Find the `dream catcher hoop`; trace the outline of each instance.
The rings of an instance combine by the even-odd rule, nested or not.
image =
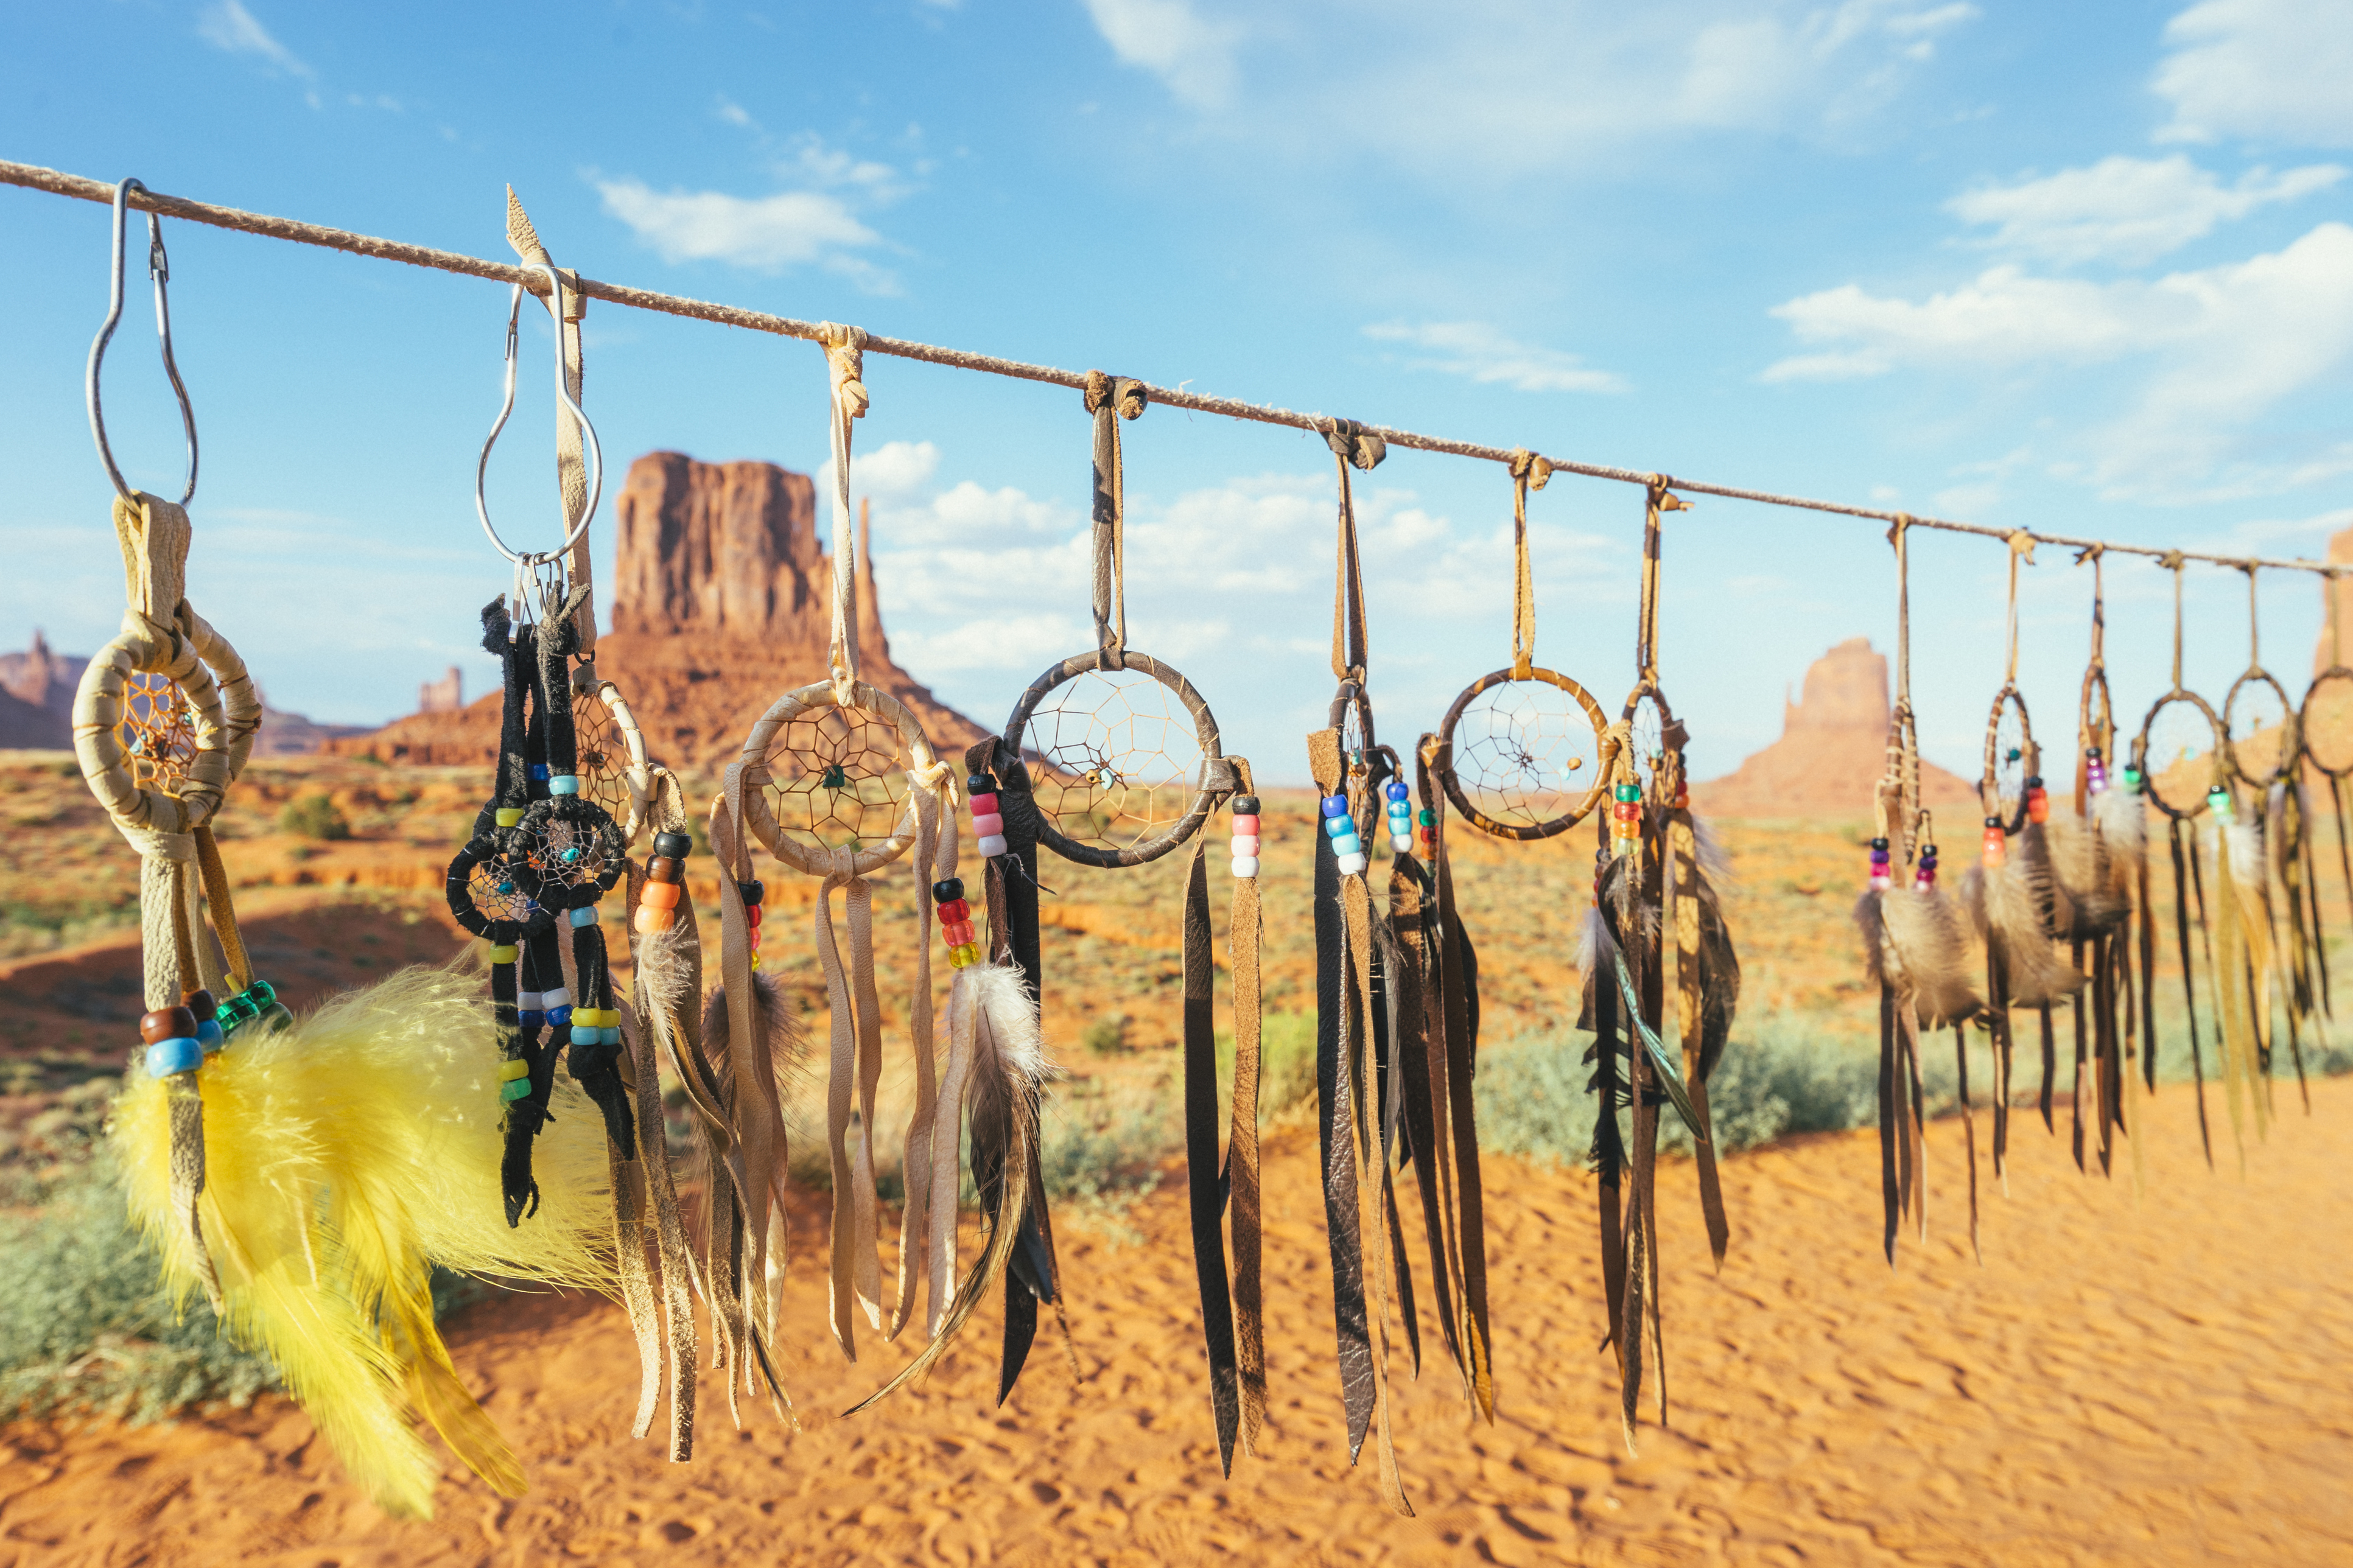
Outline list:
[[[2329,664],[2312,679],[2299,712],[2298,731],[2304,759],[2336,782],[2353,776],[2353,669],[2344,661],[2340,622],[2342,588],[2339,572],[2332,568],[2322,578],[2327,597],[2326,617],[2330,651]],[[2328,722],[2335,715],[2325,715],[2322,722],[2315,722],[2314,704],[2325,690],[2344,706],[2343,717]]]
[[[1552,470],[1546,460],[1521,450],[1514,455],[1515,583],[1513,664],[1473,681],[1450,706],[1438,732],[1435,772],[1450,803],[1468,823],[1493,837],[1525,842],[1556,837],[1589,815],[1609,788],[1603,755],[1609,724],[1599,702],[1574,679],[1534,664],[1535,609],[1525,516],[1526,491],[1543,488]],[[1589,782],[1579,791],[1575,779],[1589,766]]]
[[[644,734],[618,686],[586,661],[575,670],[575,721],[579,749],[578,765],[584,793],[620,825],[624,843],[632,847],[647,826],[654,780]]]
[[[2230,687],[2221,713],[2224,763],[2231,776],[2244,784],[2260,797],[2274,785],[2292,776],[2302,752],[2298,709],[2280,682],[2261,666],[2257,568],[2251,563],[2243,567],[2248,580],[2250,639],[2250,666]],[[2267,689],[2276,697],[2281,714],[2273,765],[2269,769],[2250,768],[2232,721],[2242,695]]]
[[[2162,557],[2162,563],[2174,573],[2174,628],[2171,685],[2148,710],[2135,741],[2133,763],[2145,784],[2147,797],[2173,823],[2189,823],[2208,810],[2213,793],[2222,787],[2228,739],[2221,719],[2203,698],[2182,683],[2183,555],[2178,551]],[[2148,753],[2158,723],[2168,709],[2178,705],[2186,706],[2206,723],[2211,741],[2204,788],[2194,793],[2186,807],[2177,804],[2166,795],[2165,780],[2190,760],[2191,753],[2186,746],[2172,759],[2152,759]]]

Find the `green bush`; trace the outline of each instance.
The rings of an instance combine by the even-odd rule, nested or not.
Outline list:
[[[1082,1047],[1093,1056],[1107,1057],[1124,1053],[1129,1047],[1128,1035],[1130,1021],[1124,1014],[1115,1012],[1099,1016],[1085,1026],[1081,1037]]]
[[[348,820],[327,795],[318,792],[310,792],[292,798],[279,813],[278,823],[280,831],[301,837],[321,840],[337,841],[351,838],[352,831]]]
[[[1303,1103],[1312,1103],[1316,1092],[1316,1018],[1313,1013],[1277,1012],[1265,1015],[1261,1025],[1260,1116],[1261,1122],[1272,1120]],[[1233,1036],[1220,1031],[1217,1037],[1218,1068],[1221,1089],[1229,1089],[1236,1057]]]

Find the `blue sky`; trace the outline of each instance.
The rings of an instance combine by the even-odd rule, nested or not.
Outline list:
[[[1235,0],[318,8],[263,0],[114,0],[25,12],[0,62],[0,157],[488,256],[502,256],[502,186],[513,183],[558,260],[591,276],[1008,355],[1638,468],[2072,533],[2310,556],[2353,516],[2353,20],[2339,0],[2027,5],[1915,0],[1662,0],[1649,5],[1252,5]],[[497,403],[502,288],[172,223],[176,339],[206,438],[193,592],[248,654],[275,703],[333,721],[388,719],[449,661],[488,679],[467,628],[502,578],[471,517],[472,460]],[[900,661],[983,722],[997,723],[1037,668],[1085,645],[1086,419],[1073,393],[873,358],[854,477],[876,505],[881,595]],[[1127,429],[1132,641],[1184,667],[1265,778],[1297,779],[1329,689],[1331,463],[1314,437],[1158,408]],[[110,636],[121,598],[79,376],[105,299],[106,216],[97,206],[0,187],[0,645],[30,633],[84,653]],[[1669,525],[1662,667],[1705,777],[1775,737],[1783,690],[1831,643],[1894,629],[1889,552],[1873,525],[1704,499]],[[1494,466],[1399,451],[1362,486],[1377,706],[1392,739],[1431,726],[1461,685],[1509,659],[1510,486]],[[814,346],[596,305],[588,315],[588,405],[616,467],[659,447],[815,469],[825,460],[824,368]],[[1614,701],[1630,682],[1641,493],[1564,477],[1532,500],[1541,658]],[[2001,670],[2001,546],[1923,535],[1915,545],[1915,693],[1929,752],[1968,772]],[[2065,739],[2084,659],[2089,574],[2051,550],[2026,576],[2021,665],[2046,732]],[[140,300],[110,360],[110,420],[133,480],[160,490],[178,472],[176,437]],[[2111,567],[2109,651],[2119,709],[2137,716],[2165,685],[2170,589],[2154,568]],[[521,532],[554,528],[543,325],[493,498]],[[2244,580],[2209,569],[2190,578],[2189,673],[2217,698],[2247,660]],[[2300,691],[2320,601],[2309,581],[2263,580],[2269,661]]]

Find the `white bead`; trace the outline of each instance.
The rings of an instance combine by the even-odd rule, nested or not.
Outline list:
[[[1338,856],[1338,871],[1343,875],[1353,875],[1364,872],[1368,865],[1367,856],[1360,852]]]
[[[1413,846],[1413,839],[1410,833],[1398,833],[1391,836],[1393,851],[1399,856],[1411,852]]]
[[[518,993],[517,1006],[520,1011],[544,1011],[545,1003],[543,994],[524,991]]]
[[[570,1005],[571,997],[566,987],[559,986],[543,994],[543,999],[544,1009],[549,1011]]]
[[[1246,857],[1236,856],[1231,862],[1232,873],[1235,878],[1240,879],[1255,879],[1261,863],[1256,856]]]
[[[1001,835],[991,835],[980,838],[977,845],[978,853],[984,858],[992,858],[1008,853],[1007,839]]]
[[[1237,835],[1230,839],[1231,853],[1236,858],[1255,857],[1259,854],[1261,840],[1257,835]]]

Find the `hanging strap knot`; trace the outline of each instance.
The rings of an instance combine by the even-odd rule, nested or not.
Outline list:
[[[1325,433],[1327,444],[1335,453],[1347,463],[1362,470],[1370,471],[1384,459],[1388,448],[1382,438],[1366,431],[1359,422],[1335,417]]]
[[[859,665],[856,616],[854,613],[855,552],[850,526],[851,421],[867,415],[871,398],[862,381],[862,352],[868,336],[862,328],[827,321],[817,324],[818,339],[826,355],[831,380],[830,446],[833,463],[833,595],[828,674],[836,705],[855,708]]]
[[[868,334],[860,327],[826,321],[818,324],[818,341],[823,347],[835,382],[836,393],[849,418],[864,417],[871,405],[871,396],[862,382],[862,353]]]
[[[1084,405],[1089,413],[1098,413],[1107,406],[1114,407],[1120,417],[1132,421],[1139,417],[1148,405],[1149,395],[1145,384],[1131,378],[1114,377],[1098,370],[1087,372],[1083,392]]]
[[[1524,447],[1514,449],[1508,460],[1509,470],[1514,479],[1525,484],[1527,488],[1539,490],[1544,489],[1554,470],[1548,460]]]
[[[2178,549],[2166,552],[2159,558],[2159,565],[2165,569],[2179,573],[2183,569],[2186,560],[2184,552]]]
[[[1902,541],[1909,528],[1914,525],[1915,521],[1911,514],[1900,512],[1895,514],[1886,536],[1891,545],[1900,547]]]
[[[1691,503],[1672,492],[1672,487],[1675,482],[1671,476],[1654,472],[1647,476],[1646,483],[1650,495],[1650,505],[1657,513],[1690,510]]]
[[[1550,462],[1523,447],[1514,449],[1506,464],[1514,480],[1514,605],[1512,676],[1516,679],[1530,679],[1534,670],[1535,603],[1526,517],[1526,496],[1531,488],[1541,489],[1552,476]]]
[[[2094,542],[2078,551],[2074,563],[2080,565],[2089,563],[2097,563],[2103,557],[2106,547],[2104,543]]]
[[[2021,557],[2027,564],[2033,564],[2033,550],[2038,539],[2030,531],[2022,529],[2014,531],[2008,536],[2006,542],[2010,550],[2017,556]]]

